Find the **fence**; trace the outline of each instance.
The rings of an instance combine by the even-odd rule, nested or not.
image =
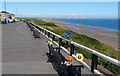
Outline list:
[[[120,66],[120,61],[112,58],[103,54],[89,48],[74,42],[64,38],[59,35],[56,34],[46,29],[34,24],[27,21],[25,22],[30,26],[34,27],[35,28],[49,39],[54,43],[60,47],[71,56],[75,58],[76,56],[74,54],[74,47],[76,46],[82,49],[83,49],[88,52],[92,54],[92,59],[91,66],[90,66],[86,63],[84,61],[80,61],[81,65],[82,64],[92,72],[96,74],[101,74],[98,70],[97,72],[98,58],[98,57],[102,58],[108,61],[113,64],[118,65],[116,66]],[[68,45],[69,42],[70,44],[70,53],[66,48],[65,49],[62,45],[63,42],[61,41],[65,40],[67,42],[64,44]],[[58,43],[55,41],[56,37],[59,38],[59,43]],[[50,35],[52,35],[52,38],[50,38]]]

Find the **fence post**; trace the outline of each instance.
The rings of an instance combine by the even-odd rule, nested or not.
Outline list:
[[[26,22],[28,26],[31,25],[27,22]]]
[[[59,38],[59,46],[62,46],[62,38]]]
[[[71,57],[73,53],[74,55],[74,46],[75,45],[71,44],[70,49],[70,55]]]
[[[47,34],[45,29],[45,36]]]
[[[59,47],[58,52],[60,52],[60,46],[62,46],[62,38],[59,38]]]
[[[44,30],[42,28],[42,33],[44,33]]]
[[[55,35],[53,35],[52,40],[55,41]]]
[[[68,48],[68,41],[66,41],[65,48]]]
[[[48,32],[48,37],[50,37],[50,32]]]
[[[44,29],[44,33],[45,35],[45,31]]]
[[[41,33],[42,31],[42,29],[40,28]]]
[[[42,29],[42,28],[40,30],[43,34]]]
[[[98,56],[97,56],[93,54],[92,55],[92,59],[91,68],[91,72],[95,73],[94,72],[94,69],[97,69],[98,60]]]
[[[39,28],[39,29],[41,33],[41,28]]]

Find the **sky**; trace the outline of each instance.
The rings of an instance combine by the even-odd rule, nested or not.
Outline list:
[[[119,2],[120,0],[5,0],[8,2]],[[2,1],[4,0],[0,0]]]
[[[118,2],[6,2],[7,11],[11,13],[13,13],[20,17],[57,17],[64,18],[62,17],[69,18],[117,18],[118,16]],[[4,3],[2,2],[0,3],[2,7],[1,9],[4,10]]]

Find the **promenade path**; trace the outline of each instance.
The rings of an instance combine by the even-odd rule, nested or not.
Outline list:
[[[53,66],[51,62],[48,62],[49,59],[47,54],[48,50],[47,41],[49,40],[46,37],[41,34],[41,38],[39,39],[34,39],[34,36],[33,38],[32,33],[28,27],[26,23],[22,22],[16,22],[18,23],[14,23],[6,24],[2,25],[2,73],[5,74],[59,74]],[[91,74],[91,72],[85,68],[83,69],[82,70],[82,74]],[[68,55],[64,52],[61,52],[65,55]],[[74,63],[76,63],[78,64],[75,60]]]

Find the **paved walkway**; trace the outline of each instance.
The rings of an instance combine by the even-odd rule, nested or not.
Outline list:
[[[27,24],[22,22],[18,22],[18,23],[7,24],[3,25],[2,32],[2,40],[3,38],[2,47],[2,55],[3,67],[2,65],[3,74],[57,74],[57,73],[54,69],[51,63],[47,63],[47,60],[48,58],[46,54],[48,52],[48,48],[46,48],[47,46],[46,41],[48,40],[43,36],[41,34],[41,39],[34,39],[34,36],[33,38],[32,33],[27,26]]]
[[[2,58],[3,64],[2,66],[3,74],[57,74],[56,70],[50,62],[46,62],[48,61],[48,57],[47,52],[48,52],[48,48],[46,42],[49,40],[44,36],[42,34],[40,39],[34,39],[33,35],[32,37],[32,33],[29,29],[26,23],[20,22],[17,23],[7,24],[3,25],[2,30],[2,36],[3,40],[2,45]],[[91,74],[91,72],[85,68],[85,69],[82,70],[82,74]],[[66,56],[67,54],[65,52],[61,52]],[[77,64],[79,63],[74,61],[75,64]]]

